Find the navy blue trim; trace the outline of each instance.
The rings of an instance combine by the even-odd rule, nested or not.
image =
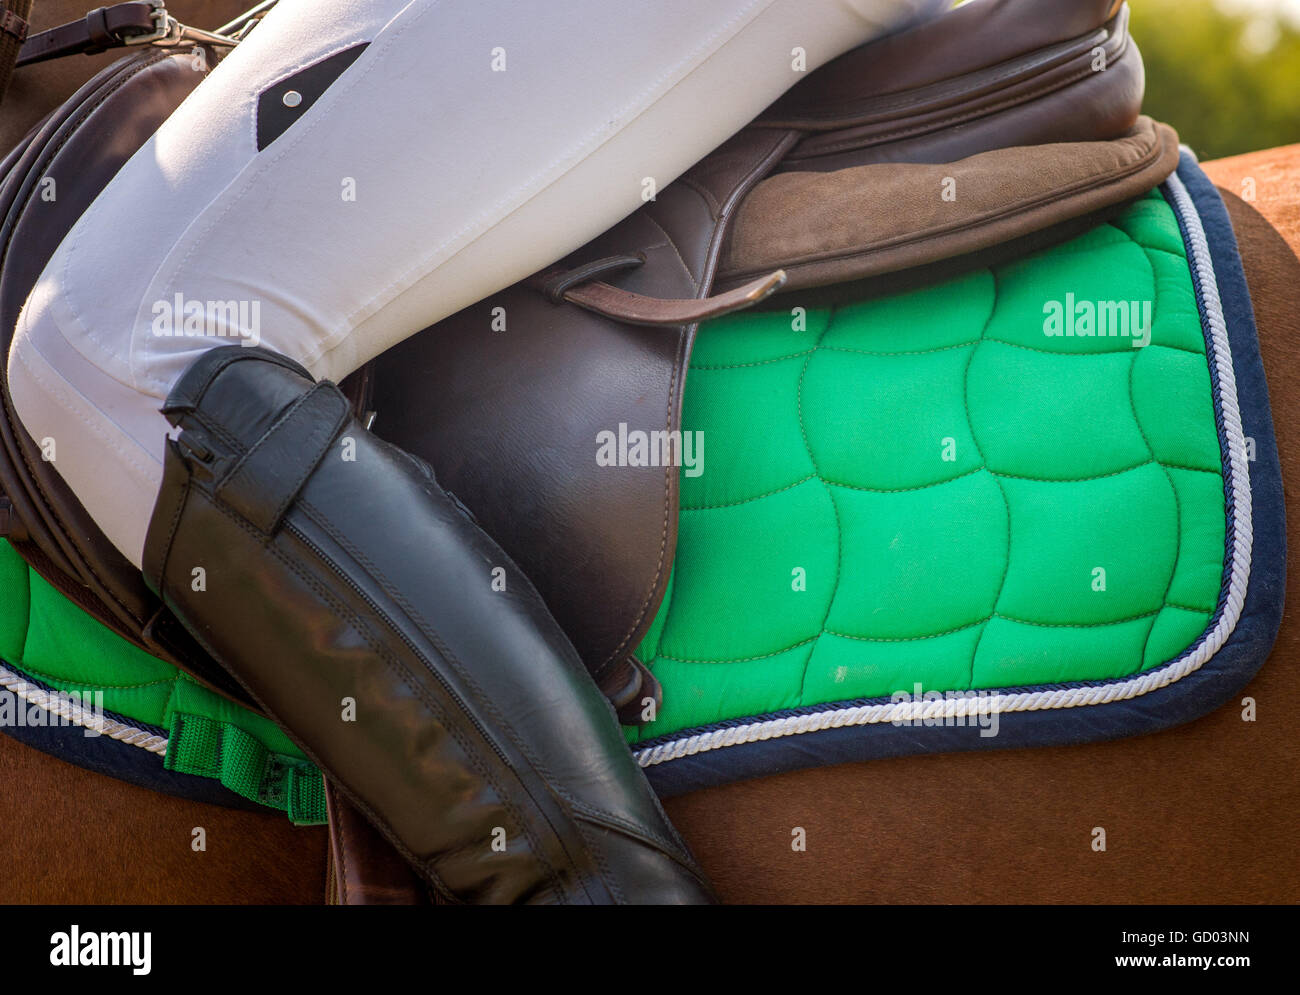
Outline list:
[[[1074,744],[1150,733],[1196,719],[1221,706],[1249,682],[1270,652],[1281,621],[1285,576],[1285,517],[1280,468],[1251,302],[1229,217],[1216,189],[1189,154],[1183,153],[1177,173],[1189,194],[1207,237],[1226,324],[1244,433],[1255,440],[1255,461],[1249,465],[1254,542],[1249,582],[1241,617],[1225,645],[1199,669],[1168,686],[1128,700],[1080,708],[999,714],[998,735],[983,739],[975,726],[896,726],[886,723],[832,729],[721,748],[651,766],[645,771],[659,795],[667,797],[732,781],[811,767],[922,753]],[[636,744],[636,751],[691,735],[789,715],[817,713],[866,701],[806,707],[718,723]],[[1216,419],[1225,466],[1228,458],[1216,371],[1210,362]],[[1218,623],[1227,593],[1227,562],[1217,609],[1198,645]],[[1015,689],[1030,690],[1103,684],[1132,679],[1132,675],[1109,682],[1080,682]],[[1231,493],[1226,493],[1228,524],[1236,520]],[[1199,278],[1191,268],[1200,307]]]
[[[6,659],[0,658],[0,666],[23,679],[24,682],[50,694],[61,694],[66,693],[49,682],[31,675],[22,667],[10,662]],[[104,709],[102,713],[104,719],[121,723],[163,738],[168,737],[168,731],[159,726],[133,719],[115,711]],[[90,695],[83,693],[83,700]]]
[[[97,773],[179,798],[243,810],[265,812],[274,810],[257,804],[228,789],[216,779],[167,770],[163,765],[163,757],[147,750],[106,736],[87,736],[81,727],[72,725],[4,726],[0,731],[15,739],[55,758]],[[105,710],[104,717],[165,737],[167,732],[157,727]],[[20,667],[5,661],[3,666],[37,687],[50,691],[57,691],[53,687],[26,674]],[[18,699],[18,707],[30,707],[22,699]]]

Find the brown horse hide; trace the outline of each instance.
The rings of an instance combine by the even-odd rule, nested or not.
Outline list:
[[[324,904],[328,838],[325,827],[294,827],[282,813],[236,810],[170,797],[68,764],[5,735],[0,738],[0,904]],[[202,828],[203,849],[196,849],[197,829]]]

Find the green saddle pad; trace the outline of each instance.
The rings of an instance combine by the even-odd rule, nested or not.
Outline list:
[[[934,287],[834,308],[738,314],[700,328],[687,385],[682,428],[699,433],[702,465],[682,472],[678,547],[670,590],[638,653],[665,686],[659,717],[628,737],[637,743],[726,720],[923,688],[939,692],[1052,684],[1129,676],[1172,660],[1202,634],[1215,609],[1224,570],[1225,485],[1204,338],[1179,225],[1164,198],[1155,191],[1084,236],[997,268],[978,270]]]
[[[312,824],[325,822],[323,782],[319,772],[272,722],[207,689],[186,674],[129,643],[61,595],[24,562],[6,541],[0,544],[0,685],[8,693],[0,700],[1,724],[54,725],[50,703],[85,703],[79,725],[106,720],[103,735],[160,755],[165,769],[214,779],[245,798],[286,812],[294,822]]]

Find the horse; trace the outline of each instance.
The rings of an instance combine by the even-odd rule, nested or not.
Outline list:
[[[1297,892],[1300,868],[1276,857],[1290,851],[1300,748],[1292,743],[1281,706],[1300,688],[1295,666],[1300,626],[1288,609],[1270,659],[1238,698],[1195,722],[1137,738],[1062,747],[901,757],[766,776],[669,798],[665,807],[725,901],[736,903],[1085,902],[1179,903],[1287,901]],[[328,899],[328,840],[323,827],[292,827],[281,814],[230,809],[168,797],[54,759],[0,736],[0,791],[7,814],[0,855],[9,871],[0,882],[0,899],[7,902],[321,904]],[[1300,148],[1299,144],[1204,164],[1229,209],[1251,293],[1271,394],[1286,493],[1297,494],[1300,394],[1282,375],[1297,360],[1299,323],[1289,297],[1300,276]],[[41,78],[16,76],[0,124],[10,145],[111,55],[34,66]],[[240,3],[175,3],[175,13],[188,23],[214,24],[236,15]],[[63,0],[36,5],[37,26],[69,20],[88,5]],[[1106,830],[1106,850],[1090,846],[1097,826]],[[206,850],[192,847],[197,827],[205,830]]]

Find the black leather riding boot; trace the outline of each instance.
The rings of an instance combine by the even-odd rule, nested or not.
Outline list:
[[[361,428],[333,383],[315,383],[299,365],[264,349],[233,346],[208,351],[193,364],[166,400],[164,412],[181,433],[168,443],[164,481],[150,525],[144,567],[148,582],[215,658],[231,671],[444,898],[468,902],[609,903],[699,903],[713,900],[710,888],[663,811],[619,733],[614,714],[526,577],[438,484],[426,465]]]

